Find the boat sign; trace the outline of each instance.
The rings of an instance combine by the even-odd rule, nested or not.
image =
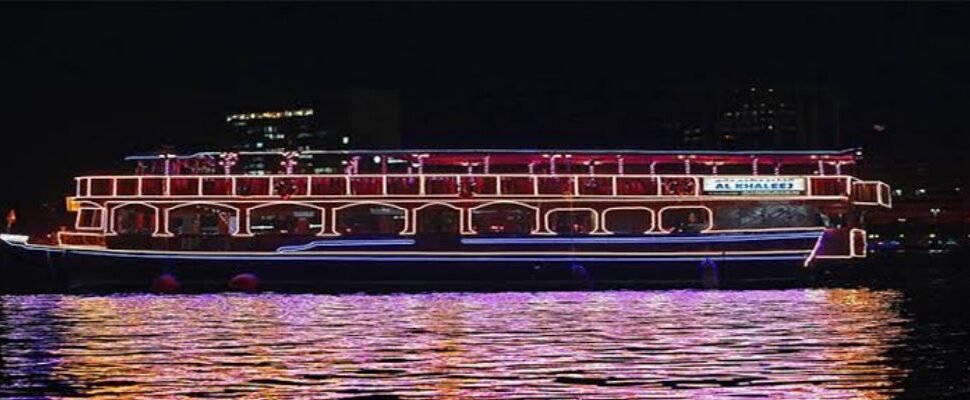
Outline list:
[[[710,194],[733,195],[782,195],[801,194],[805,192],[805,179],[801,177],[757,176],[734,176],[730,177],[711,177],[703,178],[703,191]]]

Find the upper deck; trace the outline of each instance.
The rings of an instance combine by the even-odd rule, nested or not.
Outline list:
[[[95,201],[149,199],[184,200],[242,198],[256,200],[264,199],[405,198],[451,199],[471,198],[616,198],[725,200],[825,200],[848,201],[860,205],[892,206],[889,186],[881,182],[861,180],[853,176],[862,153],[857,148],[837,151],[747,152],[572,151],[516,150],[407,150],[204,153],[181,156],[170,154],[133,156],[126,159],[140,163],[135,174],[81,176],[76,178],[76,198]],[[236,166],[243,157],[259,157],[279,164],[279,171],[268,175],[242,175]],[[301,173],[301,163],[311,164],[326,160],[343,170],[337,173],[321,174]]]

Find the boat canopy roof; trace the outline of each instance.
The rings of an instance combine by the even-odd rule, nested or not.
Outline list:
[[[300,156],[328,156],[344,158],[379,156],[402,160],[423,160],[424,165],[464,165],[480,163],[487,159],[490,165],[523,165],[546,162],[551,158],[570,159],[572,163],[581,164],[593,163],[612,164],[621,161],[625,164],[678,163],[687,159],[697,163],[716,163],[725,165],[740,164],[783,164],[788,165],[813,164],[821,160],[853,164],[862,157],[861,147],[837,150],[746,151],[676,150],[615,150],[539,149],[414,149],[392,150],[379,149],[367,150],[307,150],[299,151]],[[162,158],[183,159],[217,159],[230,152],[197,152],[183,155],[154,153],[133,155],[124,159],[130,161],[150,161]],[[288,151],[234,151],[238,156],[287,156]]]

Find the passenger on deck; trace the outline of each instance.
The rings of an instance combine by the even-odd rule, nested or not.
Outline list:
[[[688,215],[686,220],[679,221],[675,227],[671,231],[671,233],[682,234],[696,234],[703,230],[704,223],[699,221],[697,216],[694,212],[688,213]]]
[[[298,219],[294,229],[294,234],[304,235],[310,233],[310,226],[309,221],[305,218]]]
[[[229,218],[227,213],[223,211],[218,213],[217,224],[217,231],[218,235],[228,235],[230,231],[230,226],[229,228],[230,223]]]

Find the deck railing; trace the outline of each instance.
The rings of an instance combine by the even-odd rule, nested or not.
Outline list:
[[[118,198],[123,199],[164,197],[169,198],[254,198],[377,197],[429,197],[450,198],[473,197],[622,197],[626,196],[687,197],[714,195],[703,191],[703,179],[732,177],[727,175],[602,175],[577,174],[561,175],[493,174],[361,175],[197,175],[84,176],[76,178],[76,198],[81,199]],[[823,176],[786,176],[766,175],[762,176],[802,179],[806,189],[792,196],[815,198],[844,197],[860,204],[889,206],[891,202],[889,186],[879,181],[862,181],[847,175]]]

